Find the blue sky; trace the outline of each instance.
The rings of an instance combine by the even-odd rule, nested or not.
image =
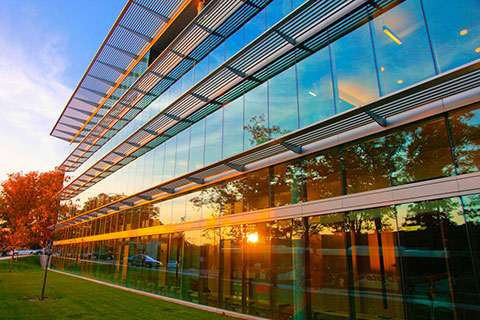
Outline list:
[[[7,173],[52,170],[64,160],[73,147],[67,143],[49,135],[52,128],[96,52],[127,1],[118,0],[0,0],[0,114],[1,118],[0,133],[0,181],[7,179]]]

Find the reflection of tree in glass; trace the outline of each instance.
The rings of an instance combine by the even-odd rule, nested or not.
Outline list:
[[[79,213],[81,213],[89,211],[99,207],[110,203],[114,201],[122,198],[125,197],[125,194],[119,194],[111,193],[107,194],[105,193],[101,193],[93,197],[89,197],[84,203],[82,208]]]
[[[402,184],[450,175],[454,174],[454,169],[451,156],[445,122],[442,118],[417,125],[408,127],[391,134],[388,139],[390,151],[392,156],[393,176],[396,180],[396,184]]]
[[[251,146],[255,146],[270,140],[270,137],[276,137],[281,136],[288,133],[290,130],[281,129],[279,126],[275,125],[270,128],[267,125],[266,120],[266,116],[263,114],[257,116],[253,116],[248,122],[248,124],[244,126],[244,130],[251,134],[249,140]]]
[[[306,185],[306,196],[308,201],[322,199],[337,196],[341,194],[340,170],[339,157],[338,151],[334,150],[311,158],[303,159],[303,166],[305,170],[303,174]]]
[[[447,198],[445,199],[431,201],[427,201],[409,204],[408,209],[408,213],[402,226],[419,226],[423,229],[428,229],[449,228],[454,227],[458,224],[454,220],[453,212],[457,212],[458,208],[458,201],[454,198]]]
[[[396,218],[395,213],[392,207],[381,207],[367,210],[351,211],[346,217],[346,230],[356,235],[359,235],[363,233],[370,232],[374,230],[379,230],[385,232],[393,232],[395,228],[394,222]]]
[[[390,177],[387,147],[384,138],[363,142],[344,148],[342,152],[344,161],[347,189],[347,193],[352,193],[361,192],[383,188],[390,186]]]
[[[452,137],[457,160],[459,173],[461,174],[478,171],[480,168],[480,108],[479,110],[477,105],[464,111],[451,114],[449,118],[452,133]]]
[[[467,221],[474,224],[475,225],[480,226],[480,194],[474,194],[476,195],[472,195],[464,197],[464,207],[465,215],[467,219]]]
[[[204,190],[201,196],[195,197],[189,200],[192,203],[193,207],[201,208],[203,205],[215,212],[211,216],[217,217],[221,215],[225,212],[236,212],[235,208],[235,204],[241,202],[243,198],[242,194],[244,179],[243,179],[220,183]]]

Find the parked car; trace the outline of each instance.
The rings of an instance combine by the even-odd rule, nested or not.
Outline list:
[[[128,265],[135,266],[145,267],[150,268],[156,268],[161,267],[162,263],[145,254],[138,254],[140,255],[135,255],[128,258]]]
[[[30,250],[30,253],[28,254],[33,255],[38,255],[43,254],[44,250],[45,249],[36,249],[34,250]]]
[[[14,250],[14,252],[15,256],[22,256],[29,255],[31,250],[29,249],[22,249],[18,250]],[[12,250],[11,250],[6,254],[10,255],[12,254]]]

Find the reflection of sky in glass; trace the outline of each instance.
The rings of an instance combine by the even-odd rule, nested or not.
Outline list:
[[[130,163],[126,166],[128,178],[128,184],[127,182],[128,187],[127,190],[127,194],[131,194],[134,193],[135,187],[136,174],[137,162],[138,159]]]
[[[269,128],[273,129],[271,133],[273,138],[280,136],[288,132],[298,129],[297,95],[296,84],[296,76],[295,67],[291,67],[269,80],[268,88],[269,98]],[[278,130],[274,129],[278,126]]]
[[[222,42],[218,47],[209,54],[209,72],[211,72],[217,68],[219,66],[225,61],[225,42]]]
[[[224,122],[223,145],[223,158],[227,157],[242,151],[243,149],[243,97],[240,97],[230,103],[223,108],[224,114]]]
[[[185,221],[189,221],[200,220],[201,218],[202,208],[194,205],[194,204],[193,200],[201,196],[201,191],[198,191],[187,195],[186,212],[186,216]]]
[[[208,74],[208,71],[209,57],[207,56],[204,58],[198,63],[194,66],[194,83],[196,84]]]
[[[205,164],[207,165],[217,161],[221,159],[222,151],[222,114],[221,110],[220,110],[210,115],[206,118],[206,131],[205,154]]]
[[[144,177],[144,173],[146,168],[145,164],[146,158],[146,156],[143,156],[134,161],[138,162],[137,163],[136,177],[135,180],[135,192],[138,192],[143,190]]]
[[[245,31],[245,44],[249,43],[256,38],[266,30],[266,9],[264,9],[260,12],[244,25]]]
[[[171,223],[172,219],[172,206],[173,200],[168,200],[161,203],[160,218],[161,223],[163,224],[167,224]]]
[[[415,0],[407,1],[388,11],[374,20],[372,26],[374,37],[374,44],[376,52],[377,65],[382,95],[390,93],[430,77],[435,74],[434,66],[420,4]],[[385,30],[398,39],[401,44],[399,44],[384,32]]]
[[[423,0],[426,19],[439,71],[443,72],[480,58],[480,2],[477,0]],[[477,53],[476,48],[479,48]]]
[[[351,108],[373,100],[379,96],[377,79],[376,77],[371,39],[368,25],[365,25],[338,40],[331,45],[334,82],[337,112],[342,112]]]
[[[164,164],[165,148],[165,144],[163,144],[154,149],[155,156],[154,154],[154,172],[152,180],[152,184],[154,185],[159,184],[162,180],[163,182],[163,168]]]
[[[187,172],[188,168],[188,162],[190,138],[190,130],[188,127],[187,129],[178,134],[177,147],[175,175],[178,176],[183,174]]]
[[[145,189],[152,186],[153,180],[155,161],[155,150],[149,152],[144,156],[145,158],[145,167],[143,179],[143,183],[142,188]]]
[[[271,27],[292,11],[292,5],[291,0],[274,0],[268,5],[266,9],[267,11],[267,28]]]
[[[163,174],[163,181],[166,181],[171,179],[174,177],[175,163],[176,148],[177,142],[177,136],[175,136],[167,141],[166,146]]]
[[[321,120],[333,115],[334,111],[333,93],[331,73],[330,62],[328,48],[324,49],[316,53],[297,64],[298,86],[299,109],[300,115],[300,128]]]
[[[172,210],[172,223],[176,223],[185,221],[186,200],[186,196],[183,196],[173,199]]]
[[[205,120],[202,120],[192,125],[191,130],[190,151],[188,171],[192,171],[199,168],[203,166],[204,154],[204,149],[205,127]]]
[[[226,48],[226,59],[228,59],[231,57],[241,49],[243,48],[244,44],[244,28],[242,27],[229,37],[227,38],[225,42]]]

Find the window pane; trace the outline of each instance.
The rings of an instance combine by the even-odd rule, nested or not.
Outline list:
[[[263,83],[254,89],[245,94],[245,103],[244,138],[245,139],[244,148],[247,149],[267,141],[270,139],[268,131],[267,92],[267,83]]]
[[[201,237],[200,266],[199,303],[216,307],[218,306],[219,292],[220,270],[219,266],[220,260],[220,229],[210,229],[202,230]]]
[[[266,9],[267,11],[267,28],[271,27],[292,11],[292,1],[290,0],[274,0],[268,5]]]
[[[439,71],[444,72],[474,60],[480,58],[480,45],[478,41],[480,34],[480,2],[476,0],[458,0],[454,1],[446,0],[423,0],[426,19],[432,42],[433,48]]]
[[[280,206],[302,202],[302,171],[299,161],[296,162],[291,162],[274,166],[271,170],[271,176],[270,181],[273,198],[273,206]]]
[[[449,143],[444,118],[442,117],[400,129],[388,136],[389,147],[392,159],[392,175],[397,185],[451,175],[454,171]]]
[[[153,151],[155,153],[154,160],[155,161],[154,168],[154,173],[152,179],[152,185],[156,185],[164,181],[163,178],[164,161],[165,155],[165,147],[165,143],[155,148]]]
[[[304,127],[311,124],[327,118],[335,114],[331,72],[329,52],[327,47],[302,61],[297,64],[299,109],[300,115],[300,127]]]
[[[264,9],[256,15],[249,21],[244,25],[245,33],[245,44],[247,44],[254,40],[256,38],[266,30],[266,10]]]
[[[308,227],[308,249],[305,253],[309,255],[310,267],[309,278],[307,283],[310,285],[312,312],[320,318],[329,319],[329,312],[338,316],[338,318],[349,318],[349,302],[348,295],[344,293],[348,290],[348,276],[346,254],[345,240],[344,219],[343,214],[332,214],[319,216],[309,218]]]
[[[172,219],[171,223],[178,223],[183,222],[185,221],[186,205],[186,196],[181,196],[174,199],[173,198],[172,211]]]
[[[173,200],[171,199],[169,200],[168,200],[161,202],[160,217],[160,225],[166,225],[172,223],[172,206]]]
[[[268,87],[268,92],[269,98],[268,102],[269,106],[269,133],[271,138],[279,137],[287,133],[298,129],[298,110],[297,99],[296,76],[295,67],[291,67],[269,80]]]
[[[171,179],[174,178],[175,174],[175,161],[177,142],[177,136],[176,136],[172,138],[168,140],[167,139],[166,145],[163,175],[163,181],[166,181]]]
[[[199,285],[200,256],[200,230],[191,231],[185,232],[184,243],[183,265],[182,276],[182,300],[185,300],[197,303],[199,302],[199,294],[200,290]]]
[[[244,250],[244,263],[246,267],[245,292],[247,296],[247,313],[260,316],[261,317],[270,318],[270,304],[271,260],[269,227],[269,223],[260,223],[245,225],[245,238],[243,252]]]
[[[258,210],[266,208],[270,206],[269,189],[269,173],[267,168],[246,175],[243,181],[243,195],[244,199],[245,211],[251,211]]]
[[[202,202],[201,191],[196,191],[198,192],[194,192],[187,195],[186,204],[186,212],[185,221],[189,221],[200,220],[202,217]]]
[[[348,237],[348,252],[347,259],[352,259],[348,264],[352,266],[351,275],[351,289],[349,293],[353,293],[355,302],[355,310],[357,318],[405,319],[403,302],[399,299],[402,293],[402,287],[399,268],[400,262],[397,256],[398,249],[395,211],[390,207],[385,207],[366,210],[354,211],[346,215],[346,229]]]
[[[222,300],[221,303],[225,309],[241,312],[242,310],[242,283],[243,285],[242,277],[244,266],[242,259],[242,248],[243,234],[241,226],[221,227],[220,256],[221,282],[220,287]]]
[[[372,43],[368,25],[364,25],[333,43],[331,46],[335,95],[337,112],[342,112],[378,98],[379,92],[373,54]]]
[[[373,20],[372,26],[374,37],[374,41],[378,72],[380,79],[381,94],[384,95],[408,86],[434,75],[435,73],[433,59],[429,43],[426,29],[420,4],[418,0],[406,1]]]
[[[225,44],[226,42],[226,59],[228,59],[238,52],[239,50],[243,48],[244,44],[244,28],[242,27],[225,40]]]
[[[183,247],[183,232],[180,232],[171,234],[167,266],[167,275],[166,279],[167,289],[167,295],[176,298],[180,298],[181,282],[182,279],[181,274],[182,267]]]
[[[385,138],[379,138],[374,140],[362,142],[356,144],[342,149],[342,153],[344,164],[347,192],[348,194],[373,190],[391,186],[388,151],[387,148]]]
[[[471,251],[473,254],[473,258],[474,264],[471,266],[475,268],[473,271],[470,266],[464,265],[466,277],[468,285],[464,291],[469,292],[465,296],[465,303],[474,306],[480,297],[480,293],[477,288],[480,288],[480,234],[480,194],[473,194],[475,195],[463,196],[462,198],[464,206],[464,213],[468,230],[468,235],[471,246]],[[474,289],[475,283],[474,279],[477,280],[476,290]],[[467,312],[472,315],[471,318],[473,318],[473,312]]]
[[[203,166],[205,141],[205,120],[201,120],[191,126],[190,154],[189,159],[189,172],[200,168]]]
[[[223,158],[225,158],[240,152],[243,150],[243,96],[233,101],[223,108],[224,115],[223,152]]]
[[[205,165],[207,165],[217,161],[221,159],[222,153],[222,132],[223,114],[222,110],[218,110],[210,115],[206,118],[206,124],[205,159]]]
[[[198,83],[201,79],[202,79],[208,74],[209,56],[206,56],[199,62],[194,66],[194,84]]]
[[[473,275],[471,271],[472,261],[466,249],[468,245],[464,218],[459,198],[447,198],[439,200],[404,204],[397,206],[400,242],[403,253],[403,278],[407,292],[407,311],[411,317],[435,313],[446,319],[469,319],[468,313],[473,314],[470,306],[464,303],[472,299]]]
[[[294,266],[293,261],[296,250],[292,238],[292,220],[288,220],[276,221],[271,223],[271,251],[272,249],[271,264],[271,292],[273,305],[272,306],[272,319],[289,319],[293,318],[293,314],[298,313],[298,310],[294,310],[294,296],[302,296],[298,293],[302,288],[301,284],[304,277],[304,268],[300,267]]]
[[[189,155],[190,133],[190,128],[185,129],[185,130],[178,134],[177,143],[176,157],[175,164],[176,164],[175,169],[175,176],[179,176],[186,173],[188,170],[189,158],[188,160]]]
[[[321,154],[306,158],[304,161],[305,173],[305,180],[306,200],[309,201],[338,196],[342,194],[340,166],[340,158],[338,150],[332,150]]]
[[[220,45],[209,54],[209,72],[211,72],[214,70],[219,66],[225,61],[225,42],[222,42]]]
[[[452,112],[449,115],[449,120],[456,159],[458,167],[458,173],[463,174],[472,172],[476,172],[480,170],[480,109],[478,104],[467,108]]]

